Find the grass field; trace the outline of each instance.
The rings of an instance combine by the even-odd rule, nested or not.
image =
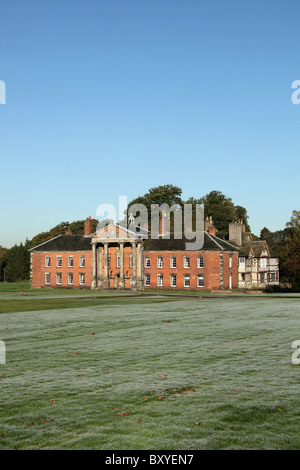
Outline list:
[[[213,449],[300,449],[300,395],[300,366],[292,364],[292,342],[300,338],[300,316],[299,297],[225,298],[190,299],[166,298],[115,298],[79,299],[7,298],[0,301],[0,339],[6,343],[6,364],[0,365],[0,449],[148,449],[152,450]],[[18,302],[18,313],[8,307],[7,301]],[[28,310],[35,306],[39,311],[24,311],[27,304]]]

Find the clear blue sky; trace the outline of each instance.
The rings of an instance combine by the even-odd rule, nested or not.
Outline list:
[[[160,184],[174,184],[183,188],[183,198],[203,196],[212,190],[218,190],[231,197],[234,203],[247,207],[251,230],[257,234],[265,225],[271,230],[283,229],[294,208],[299,210],[300,105],[291,104],[292,82],[300,78],[299,46],[300,38],[300,0],[226,0],[2,0],[0,8],[0,80],[5,81],[7,89],[6,104],[0,106],[1,210],[0,244],[8,247],[49,229],[60,222],[95,217],[97,206],[102,203],[117,204],[119,195],[127,195],[129,200]]]

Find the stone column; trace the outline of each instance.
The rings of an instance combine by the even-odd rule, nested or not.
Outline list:
[[[136,253],[136,243],[134,242],[132,242],[132,289],[135,290],[136,290],[137,286],[136,277],[136,268],[137,264]]]
[[[102,270],[102,246],[101,244],[98,248],[98,256],[97,273],[97,284],[98,288],[102,288],[103,281]]]
[[[137,269],[137,286],[139,290],[142,290],[143,283],[142,268],[142,257],[143,251],[142,242],[138,242],[138,259],[137,264],[138,262]]]
[[[109,283],[108,274],[109,274],[108,269],[108,242],[104,242],[104,275],[103,284],[103,288],[106,289],[108,288],[108,281]]]
[[[96,243],[94,242],[92,242],[92,274],[91,289],[94,290],[95,290],[96,286],[96,268],[97,264],[96,255]]]
[[[119,287],[120,289],[124,289],[124,243],[120,243],[120,270]]]

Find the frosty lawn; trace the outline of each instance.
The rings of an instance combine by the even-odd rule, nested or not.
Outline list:
[[[127,299],[90,306],[16,313],[4,313],[0,315],[0,339],[6,342],[6,365],[0,365],[0,449],[175,449],[300,449],[299,423],[300,413],[300,367],[292,364],[292,342],[300,338],[300,317],[299,298],[191,299],[164,301]]]

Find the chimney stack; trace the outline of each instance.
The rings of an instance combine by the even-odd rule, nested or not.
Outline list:
[[[91,218],[91,216],[89,216],[84,222],[84,236],[88,237],[89,235],[90,237],[93,232],[93,222]]]
[[[242,220],[238,221],[240,222],[233,222],[229,224],[229,240],[236,242],[239,246],[241,246],[243,242],[243,237],[242,235],[245,231],[245,226]]]
[[[206,217],[205,224],[205,231],[215,236],[216,234],[216,229],[214,225],[214,223],[212,219],[212,216],[208,217]]]

